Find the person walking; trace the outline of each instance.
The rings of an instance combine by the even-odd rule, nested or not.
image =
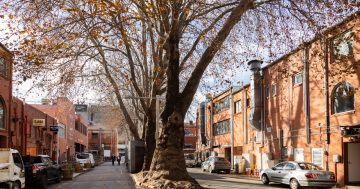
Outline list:
[[[114,154],[113,154],[111,158],[112,160],[112,165],[114,165],[115,159],[116,158]]]
[[[121,160],[120,156],[117,156],[117,161],[119,166],[120,164],[120,158]]]

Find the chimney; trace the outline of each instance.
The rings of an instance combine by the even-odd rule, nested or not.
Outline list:
[[[251,110],[249,119],[251,127],[257,130],[261,130],[261,121],[262,101],[262,96],[261,92],[262,88],[261,81],[261,73],[260,73],[262,61],[257,60],[253,60],[247,63],[249,65],[252,72],[250,84],[251,92],[251,96],[250,100],[251,100],[250,104],[250,108]]]

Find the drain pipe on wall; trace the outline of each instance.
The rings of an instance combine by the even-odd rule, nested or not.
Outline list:
[[[305,46],[303,49],[303,67],[304,65],[303,72],[303,90],[304,108],[305,121],[306,137],[306,141],[308,145],[311,141],[310,140],[310,119],[309,100],[309,92],[308,94],[309,86],[309,72],[308,74],[309,68],[309,50],[308,46]]]
[[[230,102],[230,136],[231,152],[231,169],[234,170],[234,130],[233,126],[234,124],[233,125],[234,118],[233,120],[234,113],[233,115],[234,110],[233,101],[233,87],[231,87],[230,90],[229,100]]]
[[[324,69],[324,87],[325,105],[325,117],[326,127],[326,139],[327,149],[328,149],[330,142],[330,121],[329,102],[329,87],[328,82],[329,84],[328,71],[329,73],[328,66],[328,50],[327,41],[325,37],[325,36],[321,39],[323,55]],[[329,171],[329,160],[328,153],[326,153],[326,170]]]

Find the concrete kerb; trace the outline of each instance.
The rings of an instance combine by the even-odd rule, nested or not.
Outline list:
[[[92,170],[93,169],[95,168],[89,168],[87,169],[83,169],[83,171],[78,173],[73,173],[73,179],[74,179],[79,176],[83,174]]]

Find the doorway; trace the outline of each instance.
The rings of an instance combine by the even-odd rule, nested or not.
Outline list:
[[[345,155],[344,159],[345,167],[345,172],[346,184],[356,184],[356,185],[360,184],[360,170],[358,167],[359,164],[360,166],[360,143],[345,143]]]
[[[229,147],[230,148],[225,148],[225,157],[230,163],[231,161],[231,148]]]

